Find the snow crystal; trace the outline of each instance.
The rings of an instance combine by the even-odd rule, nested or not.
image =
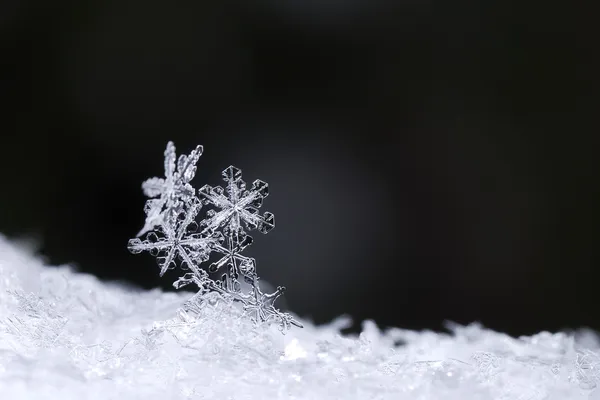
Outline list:
[[[89,275],[77,273],[66,267],[46,267],[37,258],[0,236],[0,399],[62,400],[113,399],[150,400],[221,399],[242,400],[262,399],[499,400],[600,400],[598,387],[600,359],[597,336],[587,330],[584,335],[543,332],[532,337],[512,338],[474,324],[468,326],[448,325],[450,333],[416,332],[396,328],[382,331],[371,321],[365,321],[360,336],[342,336],[339,331],[350,324],[349,318],[341,317],[325,326],[315,326],[303,320],[305,329],[293,329],[283,336],[274,327],[254,324],[232,298],[225,299],[217,292],[205,293],[193,312],[185,311],[186,294],[158,291],[136,291],[113,284],[106,284]]]
[[[145,195],[150,198],[154,198],[146,203],[145,211],[147,216],[145,224],[141,231],[137,235],[138,237],[151,230],[155,227],[163,224],[165,216],[170,216],[178,214],[184,204],[190,202],[195,195],[195,191],[189,182],[194,178],[196,170],[196,165],[203,151],[203,146],[198,146],[191,152],[189,156],[181,155],[176,164],[176,150],[173,142],[168,142],[167,147],[164,154],[165,158],[164,162],[165,178],[150,178],[141,185]]]
[[[242,220],[248,230],[257,229],[262,233],[268,233],[274,226],[274,217],[272,213],[267,212],[262,216],[258,215],[258,209],[262,204],[263,199],[268,196],[268,184],[260,180],[254,180],[251,190],[246,190],[246,185],[242,178],[242,171],[234,166],[230,166],[222,172],[223,179],[228,184],[225,190],[219,186],[213,188],[207,185],[203,186],[199,192],[203,198],[203,204],[211,204],[221,209],[219,212],[212,212],[206,215],[210,218],[201,223],[212,230],[222,227],[231,234],[241,233],[245,230],[241,224]],[[226,190],[227,196],[223,195]]]
[[[200,145],[188,156],[180,155],[175,171],[175,145],[169,142],[165,151],[165,178],[152,178],[143,183],[142,190],[150,198],[145,205],[146,218],[145,225],[138,235],[147,233],[145,239],[135,238],[129,241],[128,249],[134,253],[148,252],[157,257],[161,277],[170,268],[180,267],[191,272],[185,274],[174,283],[176,289],[192,283],[199,287],[199,292],[186,303],[185,310],[192,312],[201,307],[204,293],[212,291],[242,304],[244,311],[257,324],[278,322],[282,333],[292,326],[303,327],[290,314],[279,311],[274,304],[286,289],[280,285],[274,293],[262,293],[256,269],[256,260],[240,253],[254,241],[247,231],[256,230],[265,234],[274,228],[274,214],[266,212],[261,216],[257,211],[268,194],[268,184],[260,180],[254,181],[250,190],[246,189],[241,170],[233,166],[226,168],[221,175],[227,184],[226,189],[205,185],[198,192],[202,199],[196,196],[195,189],[189,184],[195,174],[196,166],[203,149]],[[201,264],[208,261],[212,252],[220,254],[221,258],[209,266],[208,271],[213,274],[226,266],[228,267],[219,280],[213,280],[205,270],[201,269]],[[202,205],[215,207],[206,212],[206,218],[195,222]],[[242,281],[248,289],[243,290]]]

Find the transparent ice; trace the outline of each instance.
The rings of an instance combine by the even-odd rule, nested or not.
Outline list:
[[[191,201],[195,196],[194,189],[189,182],[194,178],[196,171],[196,165],[203,151],[203,146],[198,146],[188,155],[181,155],[177,160],[175,146],[172,142],[168,142],[164,155],[165,159],[164,162],[165,178],[159,178],[155,177],[147,180],[141,185],[145,195],[152,199],[146,202],[145,212],[147,216],[144,226],[137,235],[138,237],[158,226],[163,225],[165,217],[172,217],[178,214],[186,203]]]
[[[214,247],[223,237],[218,233],[206,235],[196,233],[197,226],[195,220],[200,204],[191,204],[186,212],[172,215],[173,219],[170,223],[162,223],[154,228],[155,230],[147,234],[145,240],[136,238],[129,240],[129,248],[131,252],[136,253],[147,251],[157,257],[157,262],[160,267],[160,276],[163,276],[166,271],[177,266],[177,261],[181,261],[179,266],[184,269],[190,269],[196,274],[202,274],[197,266],[209,259],[210,253]]]
[[[142,184],[143,192],[150,198],[145,205],[146,218],[144,226],[139,235],[129,241],[128,249],[134,253],[149,252],[157,258],[162,277],[168,269],[179,267],[189,271],[173,284],[177,289],[192,283],[198,287],[199,292],[186,303],[186,311],[198,310],[206,293],[213,292],[239,303],[247,315],[257,324],[277,322],[283,332],[293,326],[302,327],[292,316],[279,310],[273,305],[286,289],[280,285],[274,293],[264,293],[260,288],[260,280],[256,271],[256,260],[242,254],[243,250],[253,243],[253,238],[247,233],[255,229],[264,234],[274,229],[274,214],[266,212],[261,216],[258,211],[268,194],[268,184],[257,179],[248,190],[240,169],[230,166],[221,172],[227,188],[204,185],[197,193],[190,183],[196,173],[196,166],[203,149],[200,145],[187,156],[182,154],[175,165],[176,156],[174,143],[169,142],[165,151],[165,178],[151,178]],[[219,258],[205,270],[201,265],[209,260],[213,253]],[[202,207],[209,207],[203,219],[198,218]],[[221,276],[215,280],[210,277],[220,271]]]
[[[246,190],[246,184],[242,179],[242,171],[234,166],[230,166],[222,172],[223,180],[227,183],[226,190],[219,186],[213,188],[208,185],[203,186],[199,191],[203,204],[211,204],[218,208],[218,212],[211,210],[207,215],[208,219],[202,221],[202,225],[212,230],[223,228],[228,235],[232,235],[244,233],[245,229],[250,230],[258,229],[262,233],[268,233],[274,226],[274,217],[272,213],[267,212],[262,216],[257,213],[268,193],[268,184],[260,180],[255,180],[250,190]]]

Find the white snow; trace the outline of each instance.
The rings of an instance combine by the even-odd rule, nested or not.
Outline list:
[[[600,399],[597,383],[600,379],[598,337],[589,330],[578,335],[542,332],[536,336],[516,339],[475,325],[450,327],[451,334],[394,329],[383,332],[371,321],[365,321],[359,337],[342,337],[339,332],[349,322],[342,317],[326,326],[315,326],[303,320],[304,329],[293,328],[283,336],[275,327],[256,326],[234,305],[208,298],[198,315],[186,314],[179,309],[190,293],[165,293],[158,290],[140,291],[115,284],[102,283],[92,276],[73,272],[69,267],[49,267],[25,249],[0,237],[0,399],[5,400],[166,399],[351,399],[536,400]]]

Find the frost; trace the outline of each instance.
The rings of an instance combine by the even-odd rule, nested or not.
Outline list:
[[[395,328],[382,331],[373,321],[365,321],[359,336],[344,336],[339,332],[351,324],[349,317],[342,317],[322,327],[303,321],[305,329],[294,329],[284,336],[272,327],[255,325],[239,302],[212,289],[201,295],[202,301],[190,301],[185,294],[159,291],[137,291],[101,282],[92,276],[76,273],[65,267],[46,267],[38,260],[0,237],[0,398],[13,400],[103,400],[108,399],[147,400],[278,400],[335,400],[597,400],[600,362],[597,335],[588,331],[578,342],[579,335],[543,332],[530,337],[515,338],[486,329],[479,325],[449,325],[449,333],[417,332]],[[204,284],[191,270],[179,279],[180,284]]]
[[[291,315],[279,311],[274,304],[286,289],[280,285],[274,293],[264,293],[260,288],[255,259],[241,255],[242,251],[254,242],[248,231],[257,230],[265,235],[274,228],[274,214],[266,212],[261,216],[258,211],[268,194],[268,184],[256,179],[248,191],[241,170],[231,165],[222,172],[226,187],[204,185],[198,192],[199,198],[190,183],[194,177],[197,163],[203,149],[200,145],[188,156],[180,156],[175,167],[175,145],[169,141],[165,153],[165,178],[152,178],[143,183],[144,192],[149,198],[145,207],[147,218],[139,236],[146,234],[144,239],[134,238],[129,241],[128,249],[134,253],[148,252],[157,257],[161,277],[170,268],[180,267],[190,271],[173,284],[177,288],[194,283],[200,291],[186,305],[186,310],[192,311],[198,308],[206,292],[214,292],[241,304],[246,314],[257,324],[272,322],[277,322],[282,332],[294,325],[302,327]],[[208,267],[208,272],[201,268],[201,264],[207,262],[213,252],[221,257]],[[213,207],[207,211],[204,219],[195,222],[203,206]],[[218,279],[212,279],[211,274],[224,270]]]

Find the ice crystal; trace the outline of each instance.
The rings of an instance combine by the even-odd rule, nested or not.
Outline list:
[[[203,204],[211,204],[221,210],[217,212],[212,210],[207,213],[208,219],[203,221],[203,225],[212,230],[223,228],[225,232],[232,235],[245,233],[244,227],[249,230],[257,229],[262,233],[268,233],[274,226],[274,214],[267,212],[262,216],[258,214],[258,210],[261,206],[263,201],[268,195],[268,184],[260,180],[254,180],[251,190],[246,190],[246,184],[242,179],[241,170],[233,166],[229,166],[222,173],[223,179],[227,184],[225,191],[221,186],[213,187],[206,185],[199,190]]]
[[[143,241],[138,238],[130,239],[129,244],[129,250],[134,253],[148,251],[157,257],[157,261],[161,269],[160,276],[164,275],[167,270],[175,267],[178,259],[182,268],[189,269],[198,273],[197,265],[208,260],[211,250],[222,238],[218,232],[208,235],[196,233],[197,225],[194,220],[198,212],[200,205],[193,203],[185,213],[181,213],[171,223],[163,223],[157,227],[155,231],[148,233]]]
[[[6,318],[3,324],[6,331],[22,338],[21,346],[30,347],[36,347],[49,348],[57,346],[61,343],[61,336],[69,319],[63,317],[53,309],[52,305],[48,304],[41,298],[31,293],[26,294],[20,291],[9,291],[17,302],[19,314]]]
[[[190,202],[195,196],[194,189],[189,182],[194,178],[196,170],[196,165],[203,151],[203,146],[198,146],[191,152],[189,156],[181,155],[177,161],[176,150],[173,142],[168,142],[164,155],[165,155],[164,167],[165,171],[165,178],[159,178],[155,177],[147,180],[142,184],[142,188],[145,195],[151,199],[146,203],[145,210],[147,216],[144,226],[137,235],[138,237],[151,230],[155,227],[163,224],[165,217],[172,217],[178,213],[186,203]]]
[[[274,214],[266,212],[261,216],[258,211],[268,194],[268,184],[261,180],[255,180],[249,190],[242,178],[242,171],[232,165],[221,172],[227,188],[205,185],[197,193],[190,183],[194,177],[197,163],[203,148],[199,145],[189,156],[181,155],[176,164],[175,145],[169,141],[165,153],[165,178],[152,178],[143,183],[144,193],[150,198],[145,205],[146,219],[145,224],[137,237],[130,240],[128,247],[132,253],[148,252],[157,257],[161,276],[169,269],[177,267],[191,271],[185,274],[173,284],[177,288],[194,283],[200,291],[186,303],[185,309],[189,311],[197,310],[206,293],[213,292],[242,304],[243,310],[257,323],[277,321],[282,331],[292,325],[302,326],[289,315],[280,311],[273,305],[286,288],[280,287],[273,293],[263,293],[259,286],[259,278],[256,272],[256,260],[240,253],[254,241],[247,231],[257,230],[266,235],[274,226]],[[205,270],[200,265],[208,261],[213,252],[220,257]],[[197,220],[202,206],[210,207],[203,219]],[[225,269],[219,278],[213,280],[210,275]]]
[[[216,272],[227,264],[228,268],[226,273],[222,275],[222,279],[221,284],[237,293],[240,289],[239,280],[238,282],[240,271],[246,279],[251,279],[255,271],[255,259],[241,255],[241,252],[252,243],[252,237],[243,233],[236,235],[230,235],[225,238],[226,246],[220,244],[215,246],[215,251],[219,252],[222,256],[217,262],[212,263],[209,267],[209,272]]]
[[[600,381],[600,356],[592,351],[587,350],[583,350],[577,353],[575,363],[576,378],[582,388],[591,389],[596,387]]]

